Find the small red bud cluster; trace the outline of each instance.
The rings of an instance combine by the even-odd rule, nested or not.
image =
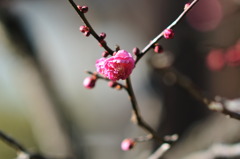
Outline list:
[[[86,36],[88,37],[90,35],[90,31],[89,27],[88,27],[84,25],[82,26],[80,26],[79,30]]]
[[[86,6],[81,6],[79,5],[77,6],[79,10],[83,13],[87,13],[88,11],[88,7]]]
[[[164,36],[164,38],[169,39],[173,39],[174,37],[174,31],[171,29],[165,29],[163,34]]]
[[[136,143],[133,139],[127,138],[128,139],[124,139],[121,144],[121,147],[123,151],[128,151],[132,149],[132,147],[133,149]]]

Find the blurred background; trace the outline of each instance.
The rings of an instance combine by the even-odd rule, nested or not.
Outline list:
[[[105,81],[98,80],[96,87],[92,90],[86,90],[81,83],[87,75],[86,70],[95,71],[95,61],[101,57],[103,50],[92,36],[86,38],[79,30],[79,26],[83,24],[77,14],[67,0],[0,0],[0,130],[15,138],[32,152],[39,152],[50,157],[59,158],[74,157],[84,159],[104,159],[108,158],[123,159],[135,158],[144,159],[148,157],[156,147],[153,142],[137,144],[136,148],[129,152],[123,152],[120,148],[120,144],[123,139],[129,137],[135,137],[146,133],[130,122],[131,108],[126,92],[122,91],[117,91],[108,87]],[[240,138],[239,134],[240,126],[238,121],[226,118],[224,115],[211,112],[189,94],[186,90],[174,85],[174,81],[169,80],[168,75],[161,74],[161,55],[150,52],[138,64],[132,75],[132,81],[141,112],[145,120],[163,136],[176,133],[180,135],[180,139],[164,157],[168,159],[186,158],[193,153],[200,150],[204,150],[216,143],[237,143]],[[240,97],[240,91],[239,60],[233,66],[220,61],[211,63],[211,59],[206,62],[207,57],[212,51],[221,50],[221,55],[225,54],[234,48],[235,52],[234,59],[238,59],[240,52],[239,42],[240,32],[239,28],[240,0],[201,0],[174,29],[176,35],[173,40],[160,40],[166,54],[174,58],[173,66],[193,81],[208,96],[220,95],[230,99]],[[89,6],[89,12],[85,15],[98,33],[107,32],[106,41],[112,49],[117,45],[130,52],[135,47],[143,48],[153,38],[171,23],[182,11],[187,0],[178,1],[174,0],[124,0],[120,1],[112,0],[75,0],[77,4]],[[16,158],[16,152],[7,145],[0,141],[0,159],[7,159]]]

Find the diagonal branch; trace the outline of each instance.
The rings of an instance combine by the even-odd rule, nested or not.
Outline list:
[[[161,33],[152,40],[151,41],[146,47],[145,45],[145,47],[137,57],[135,64],[137,64],[137,63],[154,45],[156,43],[163,37],[164,32],[165,28]],[[183,18],[190,10],[199,0],[193,0],[195,1],[191,1],[193,2],[185,9],[184,10],[177,18],[177,19],[170,24],[166,29],[171,29],[179,23],[182,18],[183,20]]]
[[[11,137],[5,134],[4,132],[0,131],[0,139],[14,149],[19,152],[23,152],[28,153],[25,147],[22,145],[17,141]]]
[[[111,50],[106,43],[102,43],[102,40],[99,36],[95,31],[91,25],[86,18],[83,12],[80,11],[77,6],[73,0],[69,0],[70,3],[75,10],[78,14],[87,27],[90,29],[90,32],[96,40],[100,43],[101,43],[102,47],[111,55],[113,54],[112,48]]]
[[[195,83],[186,76],[181,73],[174,68],[173,67],[169,67],[167,68],[159,69],[161,74],[163,75],[167,73],[169,73],[173,74],[176,78],[176,84],[177,84],[187,91],[197,100],[204,104],[207,108],[213,111],[222,113],[230,117],[235,119],[240,120],[240,112],[236,110],[240,108],[240,102],[236,99],[232,100],[228,100],[218,96],[213,99],[212,99],[208,97],[197,87]],[[236,108],[231,109],[231,104],[237,105]]]

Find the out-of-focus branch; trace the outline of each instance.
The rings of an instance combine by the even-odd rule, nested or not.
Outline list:
[[[171,74],[172,79],[169,78],[168,80],[172,80],[177,84],[183,88],[187,91],[196,99],[204,104],[209,109],[213,111],[219,112],[224,114],[228,116],[229,117],[239,120],[240,120],[240,99],[228,100],[224,98],[217,96],[213,99],[210,98],[205,95],[204,94],[189,78],[178,71],[173,67],[167,67],[165,68],[159,69],[159,73],[160,73],[164,76],[167,74]]]
[[[17,155],[17,159],[74,159],[72,158],[51,158],[53,157],[49,158],[44,156],[38,153],[31,153],[20,143],[15,139],[11,137],[2,131],[0,129],[0,140],[1,140],[12,148],[17,151],[18,157]]]
[[[165,143],[161,145],[152,155],[147,158],[150,159],[158,159],[163,156],[164,153],[171,148],[171,145],[167,143]]]
[[[239,158],[240,156],[240,143],[236,143],[238,144],[215,144],[211,146],[211,147],[206,150],[202,150],[197,152],[195,152],[181,159],[205,159],[228,158]]]
[[[141,52],[137,57],[135,64],[137,64],[138,61],[151,49],[154,45],[155,44],[163,37],[164,33],[165,28],[161,33],[152,40],[150,42],[147,46],[145,46],[143,50]],[[179,23],[180,21],[190,10],[199,0],[195,0],[186,8],[185,8],[183,12],[178,16],[176,20],[173,21],[175,22],[173,22],[165,29],[171,29]]]
[[[3,132],[1,130],[0,133],[0,139],[14,149],[19,152],[23,152],[28,153],[25,147],[22,145],[17,141]]]

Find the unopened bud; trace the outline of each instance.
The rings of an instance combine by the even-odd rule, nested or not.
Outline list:
[[[102,40],[106,38],[106,33],[102,32],[101,34],[100,32],[99,38]]]
[[[83,13],[87,13],[88,11],[88,7],[86,6],[81,6],[79,5],[77,6],[79,10]]]
[[[81,26],[80,26],[79,30],[83,33],[91,31],[90,30],[87,26],[83,25]]]
[[[84,87],[88,89],[90,89],[94,88],[96,82],[96,78],[94,77],[86,77],[83,82]]]
[[[121,147],[123,151],[127,151],[131,150],[134,146],[135,145],[135,141],[132,139],[124,139],[121,144]]]
[[[80,10],[84,13],[87,13],[88,11],[88,7],[86,6],[82,6]]]
[[[85,33],[84,31],[84,34],[87,38],[90,34],[90,31],[86,31]]]
[[[171,29],[165,29],[163,34],[166,39],[173,39],[174,37],[174,31]]]
[[[132,51],[134,55],[138,56],[140,53],[140,52],[139,48],[135,47]]]
[[[162,53],[163,51],[163,49],[161,45],[157,44],[156,44],[154,48],[154,52],[158,53]]]
[[[114,81],[109,81],[108,84],[108,86],[113,88],[117,86],[118,84]]]
[[[109,54],[107,51],[105,51],[102,53],[102,57],[106,58]]]
[[[184,10],[188,9],[191,3],[186,3],[184,7]]]

